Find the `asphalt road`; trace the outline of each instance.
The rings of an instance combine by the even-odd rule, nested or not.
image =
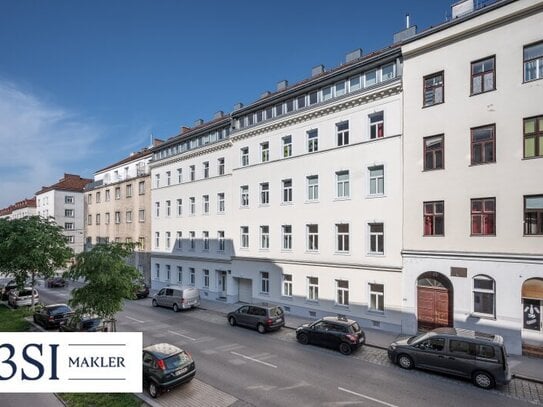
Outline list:
[[[514,395],[501,389],[487,391],[476,388],[469,382],[418,370],[406,371],[386,363],[371,362],[376,350],[365,347],[350,356],[344,356],[335,351],[297,344],[292,330],[286,329],[263,335],[249,329],[229,326],[225,317],[213,311],[193,310],[176,313],[169,309],[152,307],[150,299],[126,301],[124,309],[117,317],[117,331],[143,331],[145,345],[161,342],[169,342],[184,348],[192,354],[197,364],[197,375],[194,381],[158,398],[161,405],[178,405],[181,399],[184,405],[239,407],[246,406],[386,406],[391,407],[418,406],[523,406],[543,403],[541,394]],[[40,289],[41,303],[67,302],[69,289]]]

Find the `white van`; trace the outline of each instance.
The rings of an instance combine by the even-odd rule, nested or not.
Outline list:
[[[173,308],[174,312],[178,312],[181,309],[186,309],[199,306],[200,304],[200,293],[198,288],[182,286],[170,286],[163,288],[153,297],[152,304],[155,307],[160,306]]]

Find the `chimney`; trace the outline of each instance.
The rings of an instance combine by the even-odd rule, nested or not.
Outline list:
[[[284,80],[277,82],[277,91],[281,91],[286,89],[288,85],[288,81],[287,80]]]
[[[358,59],[362,57],[362,48],[361,50],[360,48],[348,53],[346,56],[346,61],[344,62],[348,63]]]
[[[457,18],[474,11],[474,0],[462,0],[457,2],[451,6],[452,12],[452,19],[453,19]]]
[[[238,103],[234,105],[234,109],[233,110],[235,111],[241,109],[243,107],[243,103],[239,102]]]
[[[198,119],[195,121],[193,126],[196,127],[200,126],[204,124],[204,120],[202,119]]]
[[[270,91],[266,91],[262,93],[260,97],[260,99],[263,99],[271,95],[271,92]]]
[[[191,130],[191,128],[186,126],[182,126],[180,130],[181,130],[181,134],[183,134]]]
[[[311,75],[311,77],[315,77],[323,73],[324,73],[324,65],[320,64],[322,65],[318,65],[312,68]]]
[[[224,117],[224,112],[222,111],[218,111],[214,114],[213,119],[219,119]]]
[[[406,13],[406,28],[403,30],[399,32],[394,34],[393,39],[393,44],[396,44],[404,41],[416,35],[417,33],[417,26],[415,25],[411,26],[410,23],[410,15]]]
[[[164,141],[160,139],[156,138],[154,138],[152,144],[153,142],[153,147],[155,147],[159,146],[164,143]]]

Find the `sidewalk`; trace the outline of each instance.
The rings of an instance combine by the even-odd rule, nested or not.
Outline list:
[[[526,356],[516,355],[509,355],[509,365],[513,376],[522,379],[536,382],[543,383],[543,359],[534,358]],[[390,343],[396,340],[408,337],[408,335],[369,328],[364,327],[363,329],[366,335],[366,345],[372,347],[383,349],[387,349]],[[242,304],[228,304],[223,302],[201,299],[201,308],[219,313],[225,315],[229,312],[238,308]],[[285,327],[289,329],[295,329],[302,324],[314,321],[313,319],[287,314],[285,320]]]

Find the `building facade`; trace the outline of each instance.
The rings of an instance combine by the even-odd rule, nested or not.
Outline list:
[[[6,208],[0,209],[0,219],[16,219],[37,215],[36,206],[36,197],[28,199],[25,199],[14,204]]]
[[[210,123],[199,123],[155,149],[151,164],[152,192],[152,286],[157,289],[174,282],[201,288],[204,298],[229,302],[273,302],[283,305],[288,313],[313,317],[340,312],[360,321],[361,325],[396,330],[401,328],[401,250],[402,229],[401,215],[402,64],[399,46],[366,56],[359,51],[349,54],[346,64],[330,71],[315,66],[311,78],[293,86],[281,81],[276,92],[263,94],[259,100],[246,107],[240,105],[229,115],[218,114]]]
[[[73,249],[75,254],[82,252],[84,243],[84,201],[83,190],[86,184],[92,181],[91,179],[82,178],[78,175],[68,174],[64,174],[64,177],[54,184],[50,186],[44,186],[40,191],[36,192],[36,207],[38,215],[47,218],[52,218],[58,225],[64,229],[64,234],[68,239],[68,246]]]
[[[474,9],[472,1],[457,2],[453,7],[453,20],[425,32],[404,43],[402,50],[404,61],[403,81],[404,91],[404,223],[403,264],[404,332],[409,333],[438,326],[454,326],[504,335],[510,354],[541,349],[543,342],[543,170],[543,105],[539,102],[543,96],[543,1],[500,1],[481,10]]]
[[[148,164],[151,158],[151,149],[144,149],[116,163],[100,170],[95,173],[94,181],[85,186],[85,249],[90,250],[95,244],[112,242],[137,243],[133,256],[129,259],[129,263],[137,268],[148,282],[150,275],[150,254],[149,250],[151,237],[150,200],[150,173]]]

